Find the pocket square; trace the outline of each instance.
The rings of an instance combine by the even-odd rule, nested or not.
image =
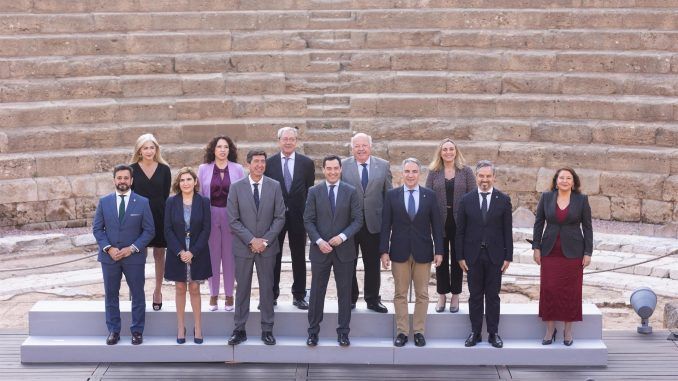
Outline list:
[[[133,213],[129,215],[131,216],[129,217],[137,217],[142,215],[139,213]]]

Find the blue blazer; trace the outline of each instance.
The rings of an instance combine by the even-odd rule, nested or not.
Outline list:
[[[100,198],[95,214],[93,225],[93,234],[99,246],[98,261],[107,264],[114,264],[115,262],[103,249],[109,245],[120,249],[132,245],[139,249],[141,253],[135,253],[119,261],[125,264],[146,264],[146,247],[156,234],[152,215],[148,199],[131,191],[122,224],[119,221],[115,192]]]
[[[192,202],[190,222],[190,251],[194,256],[191,267],[191,274],[193,279],[202,280],[209,278],[212,274],[208,241],[211,230],[211,219],[210,202],[208,198],[195,193]],[[178,259],[178,253],[186,249],[185,238],[186,230],[183,212],[183,203],[182,194],[169,197],[166,203],[164,218],[164,229],[167,246],[167,255],[165,273],[165,278],[172,280],[186,280],[186,266]]]
[[[380,238],[380,253],[388,253],[392,262],[406,262],[411,254],[417,263],[427,263],[432,261],[434,253],[443,255],[443,226],[435,192],[431,189],[420,186],[419,191],[420,195],[419,202],[419,207],[415,216],[414,220],[410,220],[404,201],[404,188],[402,186],[390,190],[386,193],[382,215],[382,224]]]
[[[457,261],[464,260],[470,265],[474,264],[480,255],[481,243],[485,241],[490,259],[493,264],[503,264],[503,261],[513,261],[512,212],[511,200],[509,196],[494,188],[487,216],[487,222],[483,224],[477,188],[462,197],[457,215],[455,245]]]

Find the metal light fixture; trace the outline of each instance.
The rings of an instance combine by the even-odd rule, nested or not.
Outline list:
[[[630,298],[630,303],[641,319],[641,325],[637,327],[637,332],[643,334],[648,334],[652,333],[652,328],[649,324],[649,319],[656,307],[657,297],[655,293],[648,287],[642,287],[633,291]]]

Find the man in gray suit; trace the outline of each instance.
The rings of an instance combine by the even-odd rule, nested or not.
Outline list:
[[[386,192],[392,188],[392,176],[389,162],[371,155],[372,140],[370,136],[363,133],[358,133],[352,137],[351,142],[353,157],[345,159],[342,164],[343,168],[341,180],[355,187],[358,193],[364,217],[364,225],[355,237],[356,252],[360,246],[364,268],[364,297],[368,309],[382,313],[388,312],[387,308],[382,304],[379,293],[380,285],[380,258],[379,249],[383,202]],[[359,293],[357,278],[354,271],[352,289],[352,307],[355,307]],[[357,258],[354,265],[357,266]]]
[[[318,343],[318,335],[323,317],[324,302],[331,269],[333,266],[338,298],[338,341],[340,346],[349,346],[349,327],[351,315],[351,283],[354,272],[354,262],[357,256],[353,237],[362,227],[363,216],[359,198],[355,188],[344,182],[340,182],[341,170],[341,161],[338,156],[332,155],[323,159],[323,173],[327,180],[309,189],[304,214],[304,225],[311,241],[309,256],[311,262],[312,276],[310,302],[308,316],[309,324],[307,345],[315,347]]]
[[[280,185],[277,181],[263,175],[266,165],[266,152],[255,150],[248,152],[246,159],[250,170],[249,176],[234,183],[230,187],[227,204],[230,227],[234,236],[232,250],[235,262],[235,274],[237,283],[233,334],[228,340],[229,345],[236,345],[247,340],[245,326],[249,315],[252,274],[255,263],[259,282],[262,340],[267,345],[274,345],[276,341],[272,333],[274,318],[273,304],[274,300],[273,291],[274,270],[279,244],[277,238],[285,223],[285,206]]]

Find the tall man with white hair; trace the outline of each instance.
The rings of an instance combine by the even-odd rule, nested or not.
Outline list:
[[[273,291],[276,305],[280,290],[279,285],[280,281],[282,253],[284,240],[287,234],[291,256],[293,279],[291,290],[293,297],[293,305],[302,310],[308,310],[308,305],[305,300],[306,294],[306,264],[305,259],[306,233],[303,218],[308,189],[314,185],[315,173],[314,161],[296,151],[298,140],[298,130],[293,127],[282,127],[277,132],[278,142],[281,152],[267,159],[265,175],[279,182],[286,207],[286,220],[285,225],[278,238],[280,248],[276,256],[274,275]]]
[[[397,347],[402,347],[407,343],[410,330],[407,295],[411,281],[413,281],[416,300],[413,320],[414,344],[419,347],[426,345],[424,333],[429,300],[428,289],[432,260],[437,268],[443,261],[443,226],[435,192],[431,189],[419,186],[421,165],[416,158],[408,158],[403,161],[402,166],[404,185],[388,191],[384,202],[380,244],[381,259],[384,269],[388,269],[391,262],[395,286],[394,301],[396,316],[396,326],[397,334],[393,344]]]
[[[392,177],[389,161],[371,155],[372,139],[368,134],[358,133],[351,138],[351,144],[353,156],[343,160],[341,180],[353,186],[357,189],[363,211],[364,225],[355,237],[356,252],[360,247],[364,268],[364,298],[368,309],[381,313],[385,313],[389,310],[382,304],[379,292],[380,286],[380,262],[379,245],[381,226],[383,202],[386,192],[392,188]],[[359,289],[355,272],[354,272],[352,288],[352,307],[355,307],[359,294]],[[357,267],[357,258],[355,263]]]

